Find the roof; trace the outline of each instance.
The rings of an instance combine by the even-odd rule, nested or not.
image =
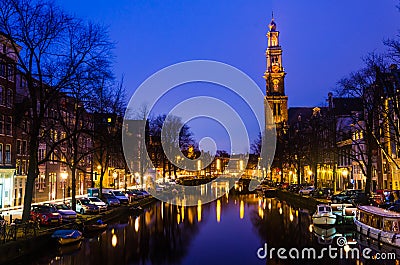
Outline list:
[[[358,206],[358,209],[362,211],[363,211],[376,215],[388,218],[396,218],[400,219],[400,213],[395,212],[373,206]]]

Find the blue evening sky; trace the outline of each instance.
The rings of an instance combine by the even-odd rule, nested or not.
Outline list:
[[[382,40],[396,36],[400,27],[400,13],[395,6],[400,2],[396,0],[310,0],[306,1],[292,0],[279,1],[275,0],[200,0],[196,1],[180,0],[119,0],[115,1],[97,0],[57,0],[62,7],[80,17],[109,26],[111,37],[117,43],[115,52],[116,56],[115,72],[117,77],[125,74],[125,83],[129,96],[149,76],[159,70],[174,63],[197,59],[206,59],[219,61],[235,66],[250,76],[265,93],[265,83],[262,77],[265,70],[265,52],[267,40],[265,36],[273,9],[277,28],[280,32],[280,42],[283,49],[283,65],[287,73],[286,80],[286,93],[289,97],[289,106],[315,106],[324,102],[328,92],[332,90],[339,79],[362,66],[362,57],[373,51],[384,51]],[[198,138],[206,135],[201,126],[190,124]],[[204,92],[214,91],[212,87],[198,84],[195,88]],[[221,149],[228,149],[225,144],[221,143]],[[215,127],[215,132],[221,130]]]

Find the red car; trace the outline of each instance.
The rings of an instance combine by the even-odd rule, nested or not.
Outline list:
[[[57,213],[55,209],[49,206],[45,205],[34,205],[32,207],[30,215],[32,220],[38,220],[41,225],[49,225],[56,224],[54,225],[62,224],[62,216],[58,213]]]

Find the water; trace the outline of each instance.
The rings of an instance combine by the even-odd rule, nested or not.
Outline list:
[[[337,228],[324,229],[312,228],[309,210],[292,207],[283,201],[259,197],[255,194],[240,195],[231,193],[222,197],[218,200],[207,204],[190,207],[183,207],[157,202],[151,205],[139,216],[128,216],[117,223],[110,224],[108,229],[99,235],[84,239],[80,245],[62,247],[50,246],[41,253],[23,260],[19,264],[63,264],[67,265],[112,264],[230,264],[283,264],[323,264],[327,262],[331,264],[378,264],[374,262],[341,259],[330,260],[326,254],[325,260],[282,260],[277,258],[276,250],[273,259],[261,259],[257,257],[257,250],[267,242],[268,249],[284,247],[288,250],[292,248],[314,247],[318,250],[331,244],[335,244],[335,240],[339,235],[346,235],[349,242],[357,243],[352,232]],[[381,260],[379,264],[395,264],[394,261],[384,263]]]

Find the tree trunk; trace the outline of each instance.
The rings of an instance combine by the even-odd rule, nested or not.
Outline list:
[[[177,174],[177,170],[175,165],[173,165],[173,171],[174,177],[176,180]]]
[[[102,197],[103,183],[104,174],[103,170],[101,170],[100,175],[100,180],[99,187],[100,185],[100,190],[99,194],[100,192],[100,197]]]
[[[72,208],[75,212],[76,210],[76,169],[74,165],[71,169],[71,173],[72,187]]]
[[[298,169],[297,171],[298,175],[297,173],[298,177],[298,184],[302,184],[302,177],[301,179],[302,175],[301,164],[300,158],[298,161]]]
[[[317,188],[318,186],[318,163],[315,163],[313,166],[314,182],[314,187]]]
[[[165,182],[166,172],[166,167],[165,158],[163,158],[163,163],[162,161],[163,165],[163,182]]]
[[[38,145],[38,140],[39,130],[33,129],[30,136],[29,155],[29,163],[27,179],[25,191],[24,204],[22,219],[24,222],[30,220],[30,213],[35,182],[39,171],[38,166],[38,159],[37,155]]]

